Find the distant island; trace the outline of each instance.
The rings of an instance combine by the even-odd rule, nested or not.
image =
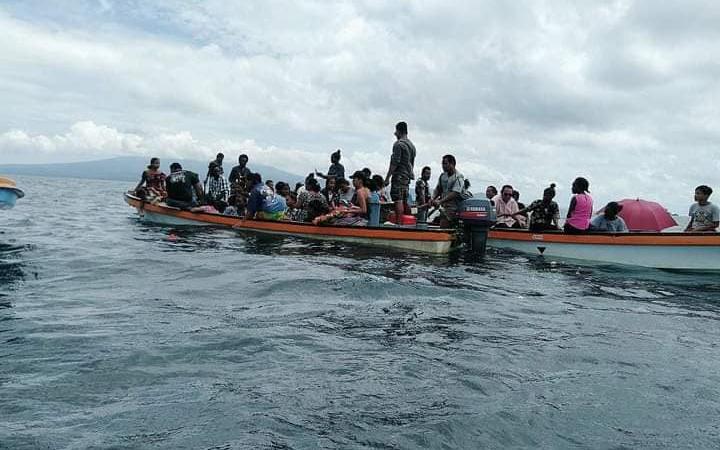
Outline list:
[[[108,159],[70,163],[32,164],[16,164],[0,165],[0,174],[13,175],[28,175],[52,177],[113,180],[124,181],[139,181],[141,173],[145,169],[149,162],[148,158],[136,157],[116,157]],[[264,180],[283,181],[293,184],[304,179],[304,175],[294,174],[263,165],[251,163],[247,166],[252,170],[261,174]],[[165,173],[169,173],[169,164],[176,161],[182,164],[184,168],[198,173],[202,180],[207,172],[208,162],[193,160],[174,159],[164,158],[162,162],[162,169]],[[224,167],[227,177],[232,166],[236,165],[236,160],[225,160]]]

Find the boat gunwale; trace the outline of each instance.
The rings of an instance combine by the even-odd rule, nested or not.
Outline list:
[[[376,239],[411,241],[429,241],[438,242],[453,241],[455,230],[442,228],[424,229],[397,227],[363,227],[336,225],[316,225],[309,223],[286,221],[275,221],[258,219],[248,220],[235,216],[230,216],[201,212],[192,212],[169,206],[147,203],[143,202],[139,197],[126,193],[124,193],[127,203],[138,208],[142,208],[155,213],[222,226],[229,226],[238,230],[280,231],[290,234],[294,232],[305,235],[319,235]],[[348,231],[352,233],[337,234],[326,232],[321,232],[320,230]],[[373,236],[379,232],[383,232],[384,236]],[[421,237],[409,236],[410,232],[414,235],[421,234]],[[281,227],[285,230],[277,230]]]
[[[528,230],[514,229],[490,229],[488,236],[488,240],[531,242],[536,243],[588,245],[651,246],[698,246],[707,247],[720,246],[720,233],[686,232],[628,232],[624,233],[602,232],[592,232],[580,234],[570,234],[559,231],[550,231],[536,232]]]

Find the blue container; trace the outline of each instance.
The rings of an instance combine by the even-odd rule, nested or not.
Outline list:
[[[0,209],[10,209],[14,207],[18,196],[17,192],[11,189],[0,188]]]
[[[380,198],[377,192],[371,192],[368,202],[368,226],[380,226]]]

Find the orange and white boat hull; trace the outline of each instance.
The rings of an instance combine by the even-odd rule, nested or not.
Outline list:
[[[452,230],[420,230],[412,228],[361,227],[343,226],[317,226],[312,224],[280,221],[246,220],[237,217],[184,211],[162,205],[144,203],[136,197],[126,194],[125,199],[128,204],[136,208],[142,220],[153,223],[177,226],[187,225],[198,226],[225,226],[243,230],[277,235],[292,236],[353,243],[367,246],[391,248],[438,254],[447,253],[452,249],[455,239]]]
[[[535,233],[525,230],[491,230],[487,241],[489,247],[511,249],[522,252],[550,257],[563,258],[664,269],[711,271],[720,271],[720,234],[714,233],[618,233],[566,234],[561,232]]]

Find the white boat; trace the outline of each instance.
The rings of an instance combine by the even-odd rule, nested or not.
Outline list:
[[[490,230],[487,243],[490,247],[515,250],[526,253],[561,258],[664,269],[702,271],[720,271],[720,233],[604,233],[568,234],[558,231],[537,233],[526,230],[502,229]]]

